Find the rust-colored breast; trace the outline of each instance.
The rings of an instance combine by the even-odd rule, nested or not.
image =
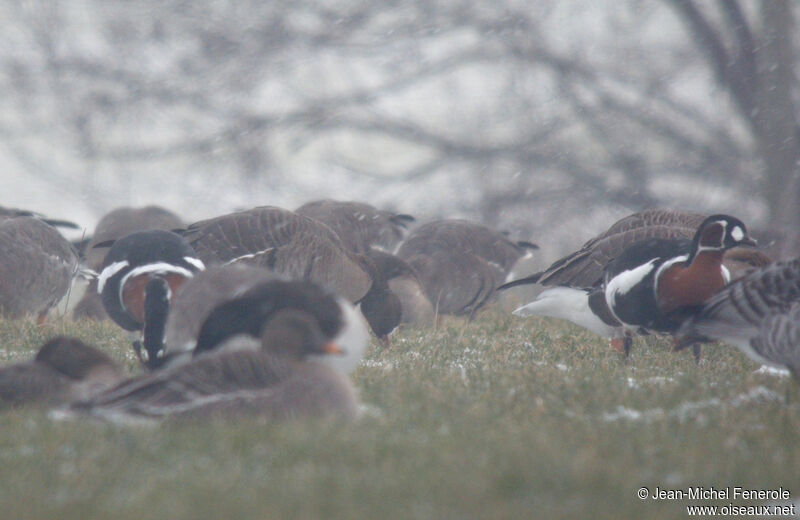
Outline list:
[[[125,309],[129,313],[140,323],[144,323],[144,312],[145,290],[148,282],[154,275],[151,273],[147,273],[129,278],[125,283],[122,293],[122,302]],[[170,304],[174,299],[177,291],[189,278],[176,273],[168,273],[163,275],[159,275],[167,281],[171,293]]]
[[[676,263],[662,272],[657,283],[657,294],[659,307],[662,312],[668,313],[679,308],[702,304],[726,284],[721,270],[722,253],[718,251],[699,253],[689,267],[685,266],[681,263]]]

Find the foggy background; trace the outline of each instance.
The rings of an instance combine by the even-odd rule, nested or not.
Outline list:
[[[305,201],[322,197],[363,201],[426,219],[462,216],[503,229],[543,245],[542,258],[554,259],[630,212],[663,206],[736,214],[753,227],[795,227],[800,220],[797,188],[800,153],[797,16],[800,7],[788,0],[740,1],[643,0],[341,1],[181,1],[143,0],[5,1],[0,9],[0,205],[30,209],[92,228],[102,214],[120,205],[162,204],[191,221],[253,206],[271,204],[293,209]]]

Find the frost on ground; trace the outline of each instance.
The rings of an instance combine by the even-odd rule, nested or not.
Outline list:
[[[601,415],[601,419],[606,422],[612,422],[621,420],[642,421],[649,423],[659,420],[674,418],[685,421],[694,417],[696,413],[709,408],[714,408],[723,406],[736,407],[742,406],[752,402],[761,403],[772,401],[782,401],[783,397],[777,393],[763,386],[757,386],[746,392],[737,395],[727,400],[713,398],[697,401],[684,402],[671,409],[657,408],[638,410],[621,405],[611,412],[605,412]]]
[[[786,369],[781,369],[764,365],[763,365],[758,369],[753,372],[756,374],[766,375],[776,377],[785,377],[790,375],[790,372]]]

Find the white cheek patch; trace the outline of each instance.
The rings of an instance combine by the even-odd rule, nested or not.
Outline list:
[[[736,226],[731,230],[730,235],[734,240],[738,242],[742,240],[744,238],[745,234],[741,227],[737,226]]]
[[[128,266],[130,262],[126,261],[116,262],[110,265],[103,269],[99,276],[97,290],[98,294],[102,293],[104,286],[108,279],[112,277],[121,270]]]

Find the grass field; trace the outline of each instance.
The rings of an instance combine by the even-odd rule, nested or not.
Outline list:
[[[355,424],[309,422],[274,425],[254,420],[230,423],[164,424],[152,427],[119,427],[92,421],[56,423],[40,410],[11,411],[3,414],[0,438],[0,517],[12,519],[275,518],[377,519],[482,518],[685,518],[688,501],[640,500],[637,489],[741,486],[751,488],[788,488],[796,502],[800,488],[800,450],[796,448],[800,422],[798,392],[785,402],[791,379],[763,373],[735,349],[717,345],[706,348],[699,366],[688,353],[674,354],[665,339],[638,339],[627,363],[600,338],[557,320],[520,319],[490,309],[473,322],[449,319],[436,331],[398,331],[389,350],[374,344],[354,377],[364,404],[364,417]],[[0,322],[0,361],[26,360],[47,336],[68,332],[105,348],[133,370],[135,366],[126,337],[110,324],[75,324],[63,321],[39,327],[30,322]]]

